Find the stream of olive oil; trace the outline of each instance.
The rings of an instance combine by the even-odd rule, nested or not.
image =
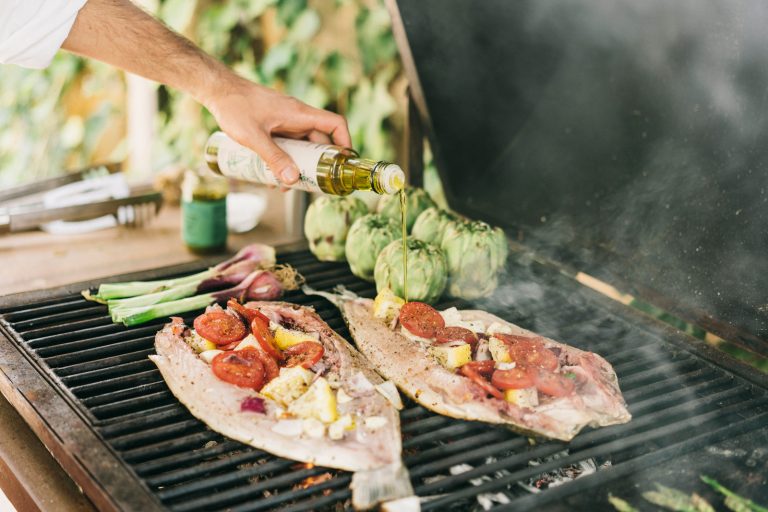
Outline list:
[[[400,190],[399,195],[401,210],[402,247],[403,257],[403,298],[406,303],[408,302],[408,289],[407,266],[407,208],[405,186]]]

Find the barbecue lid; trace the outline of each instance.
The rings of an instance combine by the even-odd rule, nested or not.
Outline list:
[[[724,336],[764,347],[768,336],[768,113],[768,4],[757,0],[623,1],[509,0],[389,0],[393,27],[418,109],[426,127],[449,204],[456,211],[506,227],[511,235],[555,260],[597,276],[663,306]]]

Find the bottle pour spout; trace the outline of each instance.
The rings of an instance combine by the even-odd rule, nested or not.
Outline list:
[[[398,165],[391,163],[384,163],[377,171],[377,192],[385,194],[395,194],[405,187],[405,175],[403,171]]]

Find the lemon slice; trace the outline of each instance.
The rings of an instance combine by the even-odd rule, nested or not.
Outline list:
[[[269,382],[261,389],[260,393],[265,396],[285,406],[289,405],[293,401],[305,394],[314,376],[312,372],[299,366],[289,368],[282,368],[278,377]]]
[[[397,296],[388,288],[384,288],[375,298],[373,306],[373,313],[375,317],[383,320],[387,323],[391,322],[399,313],[400,309],[405,302],[403,299]]]
[[[186,338],[185,341],[193,350],[199,354],[206,351],[211,350],[217,349],[217,345],[206,339],[200,336],[200,335],[193,331],[192,335]]]
[[[281,327],[277,327],[274,334],[275,343],[279,349],[284,350],[299,343],[307,341],[318,341],[317,337],[310,334],[299,331],[292,330]]]
[[[301,418],[314,418],[326,424],[333,423],[338,417],[336,398],[334,393],[328,382],[325,378],[321,377],[314,382],[304,394],[290,404],[287,411]]]

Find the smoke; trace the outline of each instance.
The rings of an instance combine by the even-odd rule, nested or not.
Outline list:
[[[683,0],[674,2],[531,2],[521,26],[536,42],[546,33],[557,56],[546,80],[521,85],[522,97],[536,107],[494,163],[510,184],[502,193],[525,205],[510,214],[527,226],[531,242],[548,253],[590,273],[597,271],[651,290],[693,311],[723,320],[763,337],[768,336],[768,258],[764,257],[768,244],[768,82],[768,4],[756,1]],[[498,176],[483,183],[487,191],[501,188]]]

